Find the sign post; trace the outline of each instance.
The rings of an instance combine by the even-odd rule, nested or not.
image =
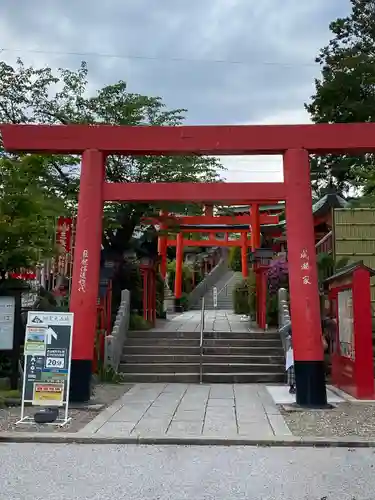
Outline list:
[[[18,387],[19,381],[19,370],[20,348],[23,341],[24,330],[22,322],[22,297],[23,293],[27,287],[22,280],[12,279],[10,280],[5,280],[0,289],[0,351],[7,351],[7,355],[11,358],[10,383],[10,388],[15,391]]]
[[[213,287],[213,305],[215,309],[217,308],[218,304],[218,294],[217,287]]]
[[[15,309],[15,296],[0,296],[0,350],[12,350],[14,346],[14,331]]]
[[[30,404],[34,406],[51,407],[64,407],[64,413],[63,418],[57,418],[51,425],[63,426],[70,421],[68,414],[71,359],[73,327],[73,313],[37,312],[29,311],[25,337],[24,359],[24,373],[21,408],[21,417],[17,424],[27,424],[34,423],[34,419],[24,414],[25,404]]]

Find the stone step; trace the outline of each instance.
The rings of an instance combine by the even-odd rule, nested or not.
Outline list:
[[[140,346],[145,346],[174,347],[172,346],[181,347],[189,347],[199,346],[199,338],[182,338],[178,339],[166,338],[131,338],[127,340],[123,348],[126,349],[129,347]]]
[[[263,356],[275,356],[284,357],[284,352],[282,346],[272,347],[237,347],[229,345],[227,346],[215,346],[207,347],[205,344],[204,349],[204,353],[207,355],[221,355],[219,356],[228,355],[251,355],[256,357]]]
[[[237,383],[285,383],[285,373],[267,373],[245,372],[243,373],[206,373],[204,376],[203,381],[207,383],[226,383],[230,384]]]
[[[205,340],[222,340],[226,339],[233,340],[241,340],[241,339],[249,341],[263,341],[267,342],[272,341],[281,343],[280,336],[278,332],[265,332],[261,331],[241,332],[204,331],[203,334]]]
[[[124,363],[135,364],[172,363],[200,363],[201,357],[199,353],[191,354],[165,354],[167,353],[157,354],[153,353],[147,354],[139,354],[127,354],[121,357],[121,362]],[[215,363],[224,364],[237,363],[248,364],[273,364],[284,365],[284,356],[280,355],[243,355],[229,354],[220,355],[203,353],[203,362],[209,364]]]
[[[238,347],[252,348],[253,347],[276,348],[281,347],[281,341],[277,340],[260,338],[256,339],[242,339],[220,338],[216,339],[210,338],[204,338],[204,345],[208,347],[223,347],[227,346]]]
[[[242,383],[281,383],[285,382],[285,374],[265,373],[252,373],[247,372],[243,373],[237,373],[233,374],[229,373],[211,373],[203,375],[203,382],[212,384],[217,383],[225,384]],[[153,383],[157,382],[164,383],[199,383],[199,373],[160,373],[156,374],[148,373],[123,373],[122,378],[125,383]]]
[[[280,341],[280,336],[278,332],[248,331],[235,332],[221,331],[219,330],[214,332],[210,331],[204,331],[204,338],[208,338],[223,339],[228,338],[232,340],[242,339],[249,340],[271,340]],[[148,331],[129,331],[127,335],[127,340],[134,339],[155,339],[159,340],[164,339],[178,339],[176,340],[185,339],[195,339],[200,338],[200,331],[166,331],[150,330]],[[210,319],[205,321],[210,322]]]
[[[200,379],[199,377],[199,373],[161,373],[155,374],[149,373],[122,373],[122,382],[131,384],[138,383],[155,383],[159,382],[164,383],[179,383],[190,384],[199,383]]]
[[[220,303],[224,303],[231,302],[233,299],[233,297],[229,292],[228,295],[224,295],[224,297],[221,293],[218,297],[218,304]],[[213,303],[213,295],[211,292],[209,295],[205,295],[205,305],[208,304]]]
[[[133,373],[131,374],[143,373],[199,373],[200,365],[199,363],[169,363],[171,364],[163,363],[151,363],[147,364],[135,363],[136,364],[121,363],[119,367],[119,371],[125,373]]]
[[[228,294],[229,295],[223,296],[219,295],[218,300],[218,304],[223,303],[229,303],[233,300],[232,296]],[[205,296],[205,305],[208,304],[212,304],[213,302],[213,296],[211,293],[209,296]]]
[[[195,363],[151,363],[147,364],[139,363],[121,363],[119,367],[119,371],[125,373],[195,373],[199,373],[200,367],[200,362]],[[212,373],[229,373],[233,374],[238,373],[274,373],[283,374],[285,370],[284,364],[280,365],[276,364],[261,364],[225,363],[209,363],[203,362],[202,367],[203,373],[207,374]]]
[[[154,329],[147,331],[130,331],[124,347],[120,366],[125,382],[131,383],[142,382],[167,382],[198,383],[202,364],[203,381],[209,383],[276,383],[285,381],[285,367],[284,354],[279,334],[274,330],[264,332],[256,328],[251,331],[245,331],[246,325],[237,323],[238,332],[224,331],[228,324],[228,320],[223,320],[220,315],[207,313],[206,318],[206,329],[203,340],[203,357],[201,358],[200,338],[201,334],[198,328],[194,331],[182,331]],[[212,331],[212,327],[218,327],[218,331]],[[168,327],[174,326],[172,322]]]
[[[205,303],[205,312],[216,310],[217,311],[223,311],[230,312],[234,313],[233,303],[232,302],[228,303],[224,303],[220,304],[216,307],[215,308],[213,303],[207,302],[209,303]],[[201,305],[197,304],[199,305],[192,306],[189,310],[201,310]]]
[[[152,344],[148,345],[125,345],[123,351],[124,355],[177,355],[199,355],[200,351],[199,342],[194,345],[183,345],[179,344],[171,345],[156,345]],[[284,356],[283,350],[281,346],[275,347],[236,347],[229,345],[225,346],[212,346],[210,347],[204,346],[204,353],[208,355],[253,355],[257,357],[260,356]]]
[[[243,339],[221,338],[217,339],[209,338],[204,338],[204,346],[209,347],[229,347],[227,346],[250,348],[256,347],[271,348],[281,348],[281,342],[276,340],[252,339]],[[147,338],[129,339],[125,344],[124,349],[131,346],[144,346],[185,347],[189,347],[199,346],[200,340],[198,336],[194,339],[188,339],[184,338],[178,339],[171,339],[161,338],[157,339],[153,338]]]
[[[151,345],[125,345],[123,349],[123,355],[133,354],[146,355],[154,355],[170,354],[177,355],[195,355],[200,353],[199,342],[195,346],[189,345],[165,345],[167,346],[149,344]]]

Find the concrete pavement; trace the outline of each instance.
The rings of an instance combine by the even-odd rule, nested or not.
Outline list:
[[[253,439],[291,436],[291,433],[265,386],[254,384],[208,384],[202,385],[190,384],[137,384],[120,399],[84,427],[79,435],[103,437],[135,437],[168,438],[185,437],[229,439],[238,437]]]
[[[233,312],[221,310],[207,310],[205,313],[205,317],[204,328],[205,332],[235,332],[237,333],[250,331],[250,322],[248,321],[241,321],[241,315],[234,314]],[[189,332],[200,331],[201,323],[201,311],[197,310],[191,310],[183,313],[169,316],[167,320],[158,322],[157,331]],[[251,331],[257,331],[257,329],[252,327]]]
[[[297,449],[242,447],[151,446],[115,445],[92,445],[32,444],[0,444],[0,478],[1,484],[0,499],[13,500],[29,499],[42,500],[123,500],[239,500],[248,499],[277,500],[339,500],[369,500],[374,498],[375,483],[373,450],[323,449]]]
[[[0,443],[18,442],[58,443],[107,444],[142,444],[163,445],[236,446],[240,445],[253,446],[296,447],[328,447],[375,448],[375,440],[356,436],[338,437],[296,436],[291,433],[278,409],[277,404],[290,404],[294,401],[285,386],[270,386],[258,384],[215,384],[209,385],[187,384],[136,384],[116,402],[102,412],[82,429],[77,432],[33,432],[0,432]],[[337,403],[345,401],[342,396],[328,389],[328,398],[330,402]]]

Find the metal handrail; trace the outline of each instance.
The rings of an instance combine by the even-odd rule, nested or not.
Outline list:
[[[201,312],[200,333],[200,384],[202,384],[203,376],[203,350],[204,330],[205,310],[205,300],[203,296],[202,299]]]

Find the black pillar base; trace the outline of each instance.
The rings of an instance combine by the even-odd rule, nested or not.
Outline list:
[[[325,368],[324,361],[298,361],[294,360],[294,366],[296,382],[296,402],[298,406],[309,408],[323,408],[327,407],[327,396],[325,378]]]
[[[92,365],[92,360],[72,360],[71,365],[70,385],[69,400],[72,402],[86,402],[90,400],[91,394]]]
[[[183,312],[183,309],[181,305],[181,299],[177,298],[175,298],[174,308],[175,312]]]

